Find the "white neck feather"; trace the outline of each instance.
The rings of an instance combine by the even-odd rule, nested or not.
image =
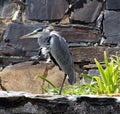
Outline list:
[[[61,37],[57,31],[51,31],[50,33],[50,37],[52,35],[57,35],[55,36]]]

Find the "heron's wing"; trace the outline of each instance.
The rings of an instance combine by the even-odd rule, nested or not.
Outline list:
[[[51,54],[59,65],[61,67],[68,66],[66,65],[72,64],[72,59],[69,48],[68,48],[67,44],[63,38],[61,37],[59,37],[54,35],[51,37],[50,44],[50,52]]]
[[[58,36],[52,35],[50,42],[50,53],[58,65],[65,73],[66,74],[68,75],[69,79],[68,79],[71,85],[72,84],[76,82],[75,70],[74,72],[73,66],[73,62],[71,54],[66,42],[63,38]]]
[[[61,68],[55,59],[49,51],[49,54],[51,59],[55,64],[56,65],[59,67],[59,70],[63,70]]]

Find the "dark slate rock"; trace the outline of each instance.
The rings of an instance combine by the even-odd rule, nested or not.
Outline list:
[[[91,69],[91,68],[83,71],[84,74],[87,74],[92,77],[93,76],[100,76],[99,72],[97,68],[95,69],[93,68]],[[84,78],[84,81],[88,83],[91,83],[91,79],[87,78]],[[94,64],[94,66],[95,66],[95,65]],[[85,66],[84,67],[85,69]]]
[[[104,13],[103,28],[104,35],[106,38],[105,44],[119,44],[120,42],[120,12],[112,11],[107,11],[107,9]]]
[[[17,5],[14,3],[9,3],[3,7],[1,14],[2,17],[7,18],[8,18],[12,17],[17,9]]]
[[[99,76],[100,74],[98,70],[99,69],[90,69],[88,72],[89,75],[92,76]]]
[[[2,11],[5,6],[11,2],[11,0],[0,0],[0,16],[1,16]]]
[[[28,22],[28,24],[18,23],[10,23],[7,28],[5,33],[3,37],[4,39],[5,40],[9,42],[14,42],[14,40],[17,40],[22,36],[29,33],[30,32],[31,32],[35,29],[39,27],[39,26],[34,24],[33,22],[33,24],[29,24]]]
[[[88,42],[93,42],[94,43],[99,42],[101,38],[98,30],[94,29],[95,28],[91,28],[88,26],[79,26],[75,25],[77,26],[72,27],[74,26],[59,26],[57,27],[56,25],[55,30],[59,31],[60,34],[65,38],[67,42],[72,43]]]
[[[9,18],[14,14],[16,9],[17,9],[17,6],[15,4],[11,3],[13,1],[11,0],[0,0],[0,16],[5,18]]]
[[[119,54],[117,55],[120,56],[120,47],[110,47],[112,48],[108,47],[106,50],[108,56]]]
[[[120,10],[120,0],[106,0],[106,8],[109,10]]]
[[[37,40],[36,38],[34,39],[19,39],[20,37],[31,32],[35,29],[40,27],[44,27],[39,24],[32,23],[24,24],[20,23],[22,24],[14,23],[10,23],[7,28],[3,37],[4,41],[7,43],[8,43],[17,49],[17,48],[20,49],[24,50],[24,51],[28,50],[26,51],[31,51],[37,48],[38,48]]]
[[[15,44],[1,42],[0,45],[0,56],[25,56],[25,52],[26,51],[22,50],[22,48],[18,47],[17,48]]]
[[[14,64],[26,61],[30,60],[30,58],[19,57],[17,56],[18,57],[14,56],[15,57],[11,56],[13,57],[4,56],[0,56],[0,62],[1,66],[4,66],[2,67],[12,64]]]
[[[31,44],[31,51],[29,48],[28,50],[26,49],[30,47],[30,45],[29,44],[28,45],[26,40],[25,43],[19,43],[17,42],[16,44],[6,43],[6,44],[3,42],[0,43],[0,56],[24,56],[28,57],[37,56],[38,52],[38,49],[34,49],[35,45],[33,48]],[[28,44],[30,41],[28,39]],[[36,41],[35,44],[38,44],[36,42],[38,41]]]
[[[74,13],[71,14],[71,20],[75,21],[79,21],[87,23],[90,23],[95,22],[95,21],[100,13],[101,9],[102,9],[103,1],[104,0],[78,0],[77,2],[73,3],[74,5],[73,4]]]
[[[7,3],[9,3],[13,0],[0,0],[0,6],[3,6]]]
[[[61,19],[64,15],[65,11],[66,10],[68,5],[66,1],[67,0],[28,0],[26,1],[28,5],[28,7],[26,9],[26,14],[28,19],[35,20],[50,20],[54,21],[52,20],[57,20]]]

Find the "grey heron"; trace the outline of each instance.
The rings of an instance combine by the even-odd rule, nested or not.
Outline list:
[[[64,74],[64,78],[60,89],[59,94],[61,94],[64,83],[67,76],[68,76],[68,81],[72,86],[75,82],[76,84],[76,74],[74,68],[72,56],[68,46],[65,39],[56,31],[51,27],[48,27],[43,29],[41,28],[37,29],[33,31],[33,32],[26,35],[21,38],[32,38],[36,37],[36,35],[37,33],[38,43],[40,47],[40,54],[44,55],[46,57],[50,58],[59,68],[59,69],[63,71],[65,75]]]

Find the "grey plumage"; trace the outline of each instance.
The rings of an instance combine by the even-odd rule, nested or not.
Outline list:
[[[64,73],[68,75],[68,80],[70,84],[74,84],[76,82],[76,78],[75,69],[74,71],[72,56],[70,52],[69,47],[68,47],[66,42],[64,38],[59,35],[58,32],[54,31],[50,31],[46,29],[47,30],[45,30],[41,33],[40,34],[38,38],[38,42],[40,47],[45,47],[48,52],[48,53],[51,57],[51,58],[58,66],[63,72],[64,70]]]

